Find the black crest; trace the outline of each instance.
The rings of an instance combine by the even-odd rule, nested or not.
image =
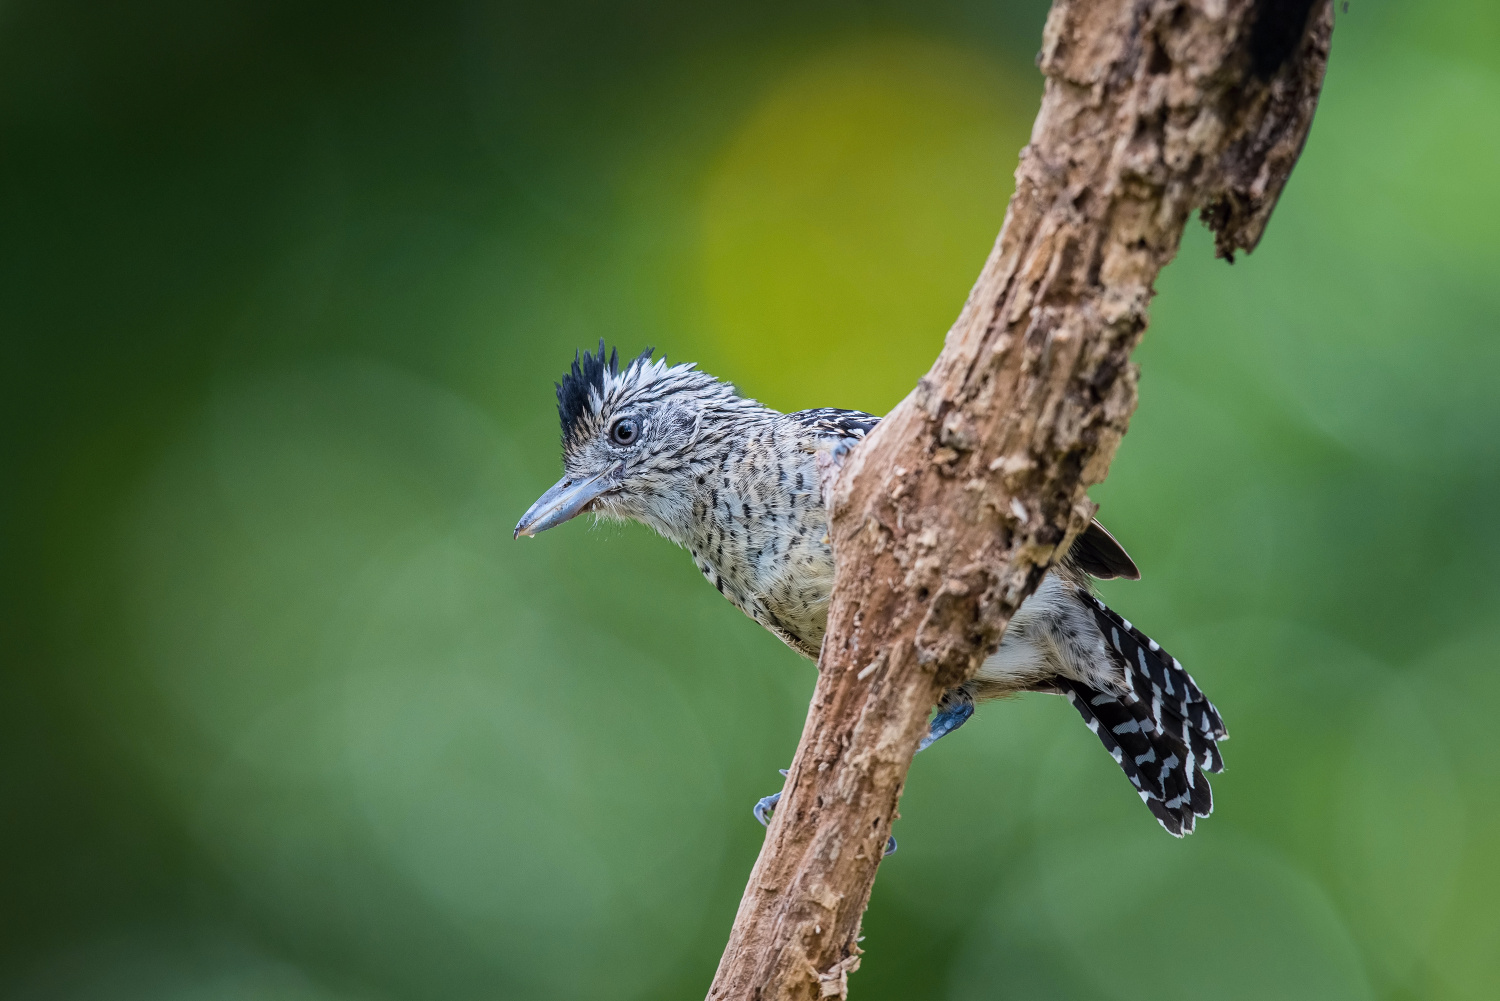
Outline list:
[[[606,376],[619,374],[618,349],[611,349],[606,359],[605,340],[600,338],[597,356],[588,352],[576,353],[570,370],[556,386],[556,390],[564,449],[569,448],[583,425],[583,418],[588,411],[590,391],[604,392]],[[648,360],[655,349],[649,347],[629,365],[633,365]]]

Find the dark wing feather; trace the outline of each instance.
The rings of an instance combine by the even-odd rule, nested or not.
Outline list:
[[[1140,579],[1140,572],[1131,558],[1114,537],[1095,520],[1075,541],[1068,556],[1081,570],[1098,579],[1123,578],[1133,580]]]
[[[819,408],[796,412],[788,415],[810,431],[819,435],[840,436],[858,439],[863,437],[879,423],[879,418],[864,412],[834,408]]]
[[[1119,542],[1097,522],[1092,522],[1074,543],[1068,556],[1081,570],[1098,579],[1124,578],[1134,580],[1141,578],[1139,570]],[[820,408],[796,412],[789,415],[815,434],[862,439],[880,422],[879,418],[864,412],[834,408]]]

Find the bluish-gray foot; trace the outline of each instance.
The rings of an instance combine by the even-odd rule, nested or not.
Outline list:
[[[753,809],[753,816],[764,826],[768,826],[775,808],[781,797],[782,793],[778,792],[762,798],[758,801]],[[889,856],[897,850],[897,843],[894,836],[889,836],[884,855]],[[781,769],[780,772],[783,776],[787,775],[787,769]]]
[[[930,723],[928,734],[919,742],[918,752],[924,750],[937,740],[960,727],[972,716],[975,707],[972,693],[965,687],[957,687],[946,692],[938,705],[938,711]]]

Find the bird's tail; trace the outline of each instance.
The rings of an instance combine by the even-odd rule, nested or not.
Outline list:
[[[1124,682],[1119,691],[1107,691],[1060,677],[1055,682],[1122,768],[1154,816],[1169,833],[1179,837],[1193,831],[1197,817],[1206,817],[1212,812],[1212,793],[1205,774],[1223,770],[1223,760],[1217,743],[1229,737],[1218,712],[1175,658],[1092,595],[1087,595],[1112,658],[1123,671]]]

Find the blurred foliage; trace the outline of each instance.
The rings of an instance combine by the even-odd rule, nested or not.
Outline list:
[[[642,529],[574,526],[518,543],[508,529],[559,469],[551,385],[578,346],[608,340],[692,360],[778,407],[891,407],[929,365],[996,233],[1037,98],[1041,2],[543,5],[17,0],[0,8],[0,826],[0,994],[21,999],[689,998],[703,994],[762,835],[748,811],[793,753],[813,670],[703,585],[688,559]],[[1167,839],[1066,704],[1040,696],[992,706],[916,764],[868,916],[860,998],[1488,1000],[1500,995],[1500,589],[1489,569],[1499,555],[1500,328],[1500,8],[1483,0],[1421,5],[1358,0],[1340,18],[1324,101],[1307,150],[1259,252],[1228,267],[1195,224],[1158,288],[1135,424],[1096,500],[1147,573],[1105,595],[1191,666],[1234,732],[1214,816],[1184,843]]]

